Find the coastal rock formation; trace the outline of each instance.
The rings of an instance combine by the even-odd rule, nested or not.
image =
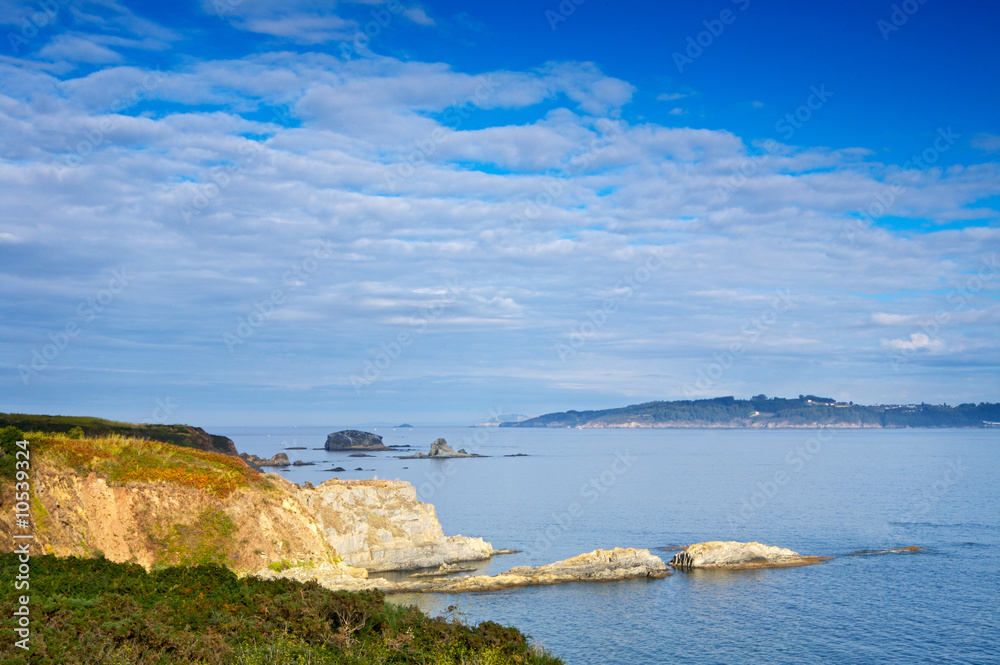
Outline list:
[[[803,556],[789,549],[765,545],[755,542],[714,541],[690,545],[673,557],[668,565],[678,569],[745,569],[798,566],[814,564],[833,557]]]
[[[403,583],[400,590],[411,591],[431,591],[449,593],[496,590],[524,586],[547,585],[570,582],[601,582],[640,578],[663,578],[670,574],[663,561],[645,549],[616,548],[612,550],[600,549],[565,560],[538,567],[518,566],[495,576],[462,576],[451,579]]]
[[[435,567],[443,564],[487,559],[492,556],[492,546],[481,539],[459,536],[445,537],[433,506],[417,501],[415,487],[407,482],[375,480],[343,481],[332,480],[323,483],[311,491],[299,491],[299,498],[318,522],[329,544],[348,564],[365,568],[370,571],[410,570]]]
[[[617,548],[613,550],[601,549],[566,560],[538,567],[519,566],[498,575],[460,576],[441,579],[426,579],[392,582],[381,578],[351,579],[336,570],[329,576],[320,568],[310,577],[310,570],[289,571],[287,576],[302,580],[313,579],[325,587],[337,590],[356,590],[375,587],[386,593],[404,593],[419,592],[454,593],[492,591],[527,586],[535,586],[574,582],[606,582],[640,578],[659,579],[671,574],[662,560],[643,549],[629,549]]]
[[[145,567],[210,562],[224,564],[238,572],[255,572],[272,564],[292,563],[304,569],[335,562],[377,571],[408,570],[490,558],[493,546],[479,538],[445,536],[432,505],[418,502],[415,487],[403,481],[330,480],[315,487],[296,485],[272,473],[259,473],[235,458],[139,439],[110,439],[102,443],[90,443],[87,455],[72,457],[81,441],[39,439],[42,444],[32,451],[34,551],[62,556],[93,556],[100,553],[114,562],[135,562]],[[0,540],[13,547],[14,510],[0,512]],[[120,480],[121,450],[127,450],[132,479]],[[13,482],[0,487],[0,504],[14,504]]]
[[[288,457],[286,453],[277,453],[269,459],[262,458],[254,454],[245,453],[240,453],[239,457],[252,466],[256,468],[269,467],[287,467],[291,465]]]
[[[350,450],[373,451],[386,451],[391,449],[384,445],[382,437],[376,434],[355,430],[344,430],[339,432],[329,434],[325,443],[325,450]]]
[[[469,453],[463,449],[456,451],[442,438],[438,438],[430,445],[430,453],[426,454],[421,452],[413,455],[399,457],[399,459],[426,459],[435,458],[440,459],[455,458],[484,457],[480,455]]]

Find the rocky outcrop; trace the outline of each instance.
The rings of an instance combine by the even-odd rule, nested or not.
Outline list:
[[[119,474],[73,466],[68,460],[75,444],[53,439],[32,450],[34,551],[65,556],[93,556],[99,552],[114,562],[137,562],[145,567],[206,562],[223,563],[238,572],[255,572],[271,564],[291,562],[304,569],[335,562],[375,571],[411,570],[490,558],[493,546],[479,538],[445,536],[432,505],[418,502],[415,488],[407,482],[368,480],[350,481],[330,480],[315,487],[294,485],[276,474],[258,473],[231,457],[136,439],[110,440],[95,450],[103,454],[84,464],[114,464],[113,446],[124,446],[144,461],[130,480],[111,480]],[[0,512],[0,540],[10,549],[15,528],[13,510]],[[0,487],[0,505],[13,505],[13,482]]]
[[[810,565],[833,557],[803,556],[789,549],[765,545],[755,542],[714,541],[690,545],[673,557],[668,565],[678,569],[728,569],[732,570]]]
[[[350,450],[373,451],[386,451],[391,449],[384,445],[382,437],[372,433],[355,430],[344,430],[338,432],[329,434],[325,443],[325,450]]]
[[[428,459],[433,458],[440,459],[459,458],[484,457],[481,455],[469,453],[463,449],[456,451],[442,438],[438,438],[430,445],[430,454],[421,453],[417,453],[413,455],[399,457],[399,459]]]
[[[279,575],[305,581],[311,579],[328,588],[350,590],[377,588],[386,593],[407,593],[418,592],[455,593],[493,591],[518,587],[548,585],[573,582],[607,582],[631,579],[657,579],[671,575],[663,561],[646,550],[617,548],[613,550],[598,550],[566,560],[538,567],[516,567],[498,575],[460,576],[441,579],[424,579],[394,582],[379,578],[351,579],[334,569],[329,576],[324,569],[286,571]]]
[[[277,453],[269,459],[262,458],[254,454],[245,453],[240,453],[239,457],[252,466],[256,468],[271,467],[287,467],[291,465],[288,457],[286,453]]]
[[[433,505],[419,502],[413,485],[406,482],[374,480],[344,481],[331,480],[319,485],[312,491],[300,491],[298,497],[319,523],[328,543],[350,565],[362,567],[370,571],[411,570],[435,567],[443,564],[487,559],[492,556],[492,546],[481,539],[459,536],[445,537]]]

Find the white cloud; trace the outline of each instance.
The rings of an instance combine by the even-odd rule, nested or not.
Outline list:
[[[986,152],[1000,152],[1000,135],[981,133],[974,136],[971,143],[973,147]]]
[[[56,37],[39,51],[38,57],[53,61],[68,61],[76,63],[97,64],[104,64],[117,63],[123,60],[121,55],[98,43],[95,39],[65,34]]]
[[[418,6],[408,8],[403,12],[406,17],[415,23],[426,26],[430,26],[435,24],[434,20],[427,15],[424,8]]]
[[[883,347],[889,349],[897,351],[916,351],[920,350],[939,351],[944,349],[945,345],[942,340],[930,337],[924,333],[913,333],[907,338],[903,338],[886,340],[882,340]]]

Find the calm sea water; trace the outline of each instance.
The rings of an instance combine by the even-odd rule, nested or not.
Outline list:
[[[518,627],[572,664],[743,663],[1000,663],[1000,430],[770,430],[559,430],[460,428],[378,429],[388,443],[426,449],[437,436],[490,458],[454,460],[400,460],[385,452],[366,459],[319,450],[332,428],[264,429],[218,428],[234,439],[239,450],[270,455],[293,446],[289,457],[320,463],[281,473],[290,480],[320,482],[331,477],[403,479],[414,483],[421,499],[434,504],[446,533],[481,536],[495,545],[524,551],[483,564],[482,571],[495,574],[515,565],[548,563],[598,548],[645,547],[669,561],[674,546],[710,540],[755,540],[808,554],[838,557],[825,564],[799,568],[721,573],[676,573],[667,579],[532,588],[485,594],[395,596],[437,615],[453,605],[464,621],[493,620]],[[910,545],[926,548],[918,554],[848,554]],[[336,474],[325,471],[336,465],[351,471]]]

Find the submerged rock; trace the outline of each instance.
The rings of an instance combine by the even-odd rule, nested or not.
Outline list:
[[[926,551],[922,548],[917,546],[905,546],[907,547],[891,548],[876,550],[858,550],[847,556],[861,556],[883,554],[915,553]]]
[[[688,546],[672,558],[668,565],[678,569],[745,569],[798,566],[808,565],[831,559],[832,557],[803,556],[789,549],[765,545],[757,542],[711,541]]]
[[[339,432],[329,434],[325,443],[325,450],[351,450],[384,451],[391,449],[383,444],[382,436],[371,433],[357,430],[344,430]]]

